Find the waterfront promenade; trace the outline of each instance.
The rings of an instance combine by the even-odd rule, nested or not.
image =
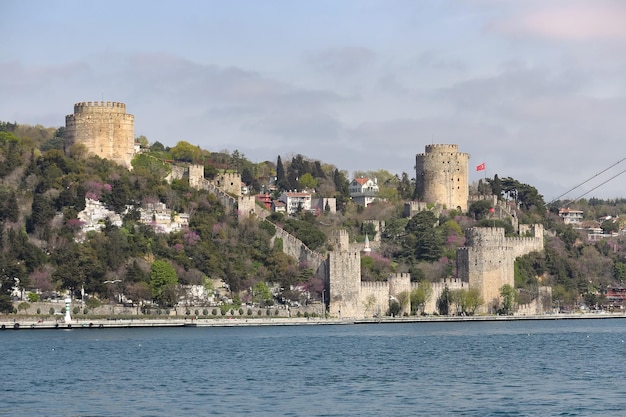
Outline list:
[[[12,318],[8,316],[0,317],[0,331],[4,330],[71,329],[135,328],[156,327],[234,327],[257,326],[326,325],[347,325],[389,323],[452,322],[503,321],[548,320],[601,319],[615,319],[626,318],[626,313],[588,313],[586,314],[562,314],[501,316],[491,315],[469,316],[422,316],[367,318],[280,318],[200,318],[134,319],[73,319],[70,323],[66,323],[62,320],[42,320],[34,318]]]

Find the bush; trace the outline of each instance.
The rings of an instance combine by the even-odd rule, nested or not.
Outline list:
[[[211,312],[212,316],[216,316],[217,314],[217,309],[213,308]]]
[[[77,306],[75,306],[72,310],[72,311],[74,315],[78,315],[80,311],[80,308]]]
[[[199,315],[199,310],[197,309],[195,310],[194,311],[194,315],[197,316]]]
[[[191,313],[189,309],[186,309],[185,314],[187,316],[189,316]]]
[[[267,309],[266,311],[266,315],[269,316],[270,316],[271,312],[270,313],[270,309]]]
[[[87,315],[89,311],[88,308],[85,307],[83,311],[83,314],[86,315]]]
[[[207,309],[203,309],[202,313],[204,317],[205,316],[208,316],[208,311]]]
[[[279,315],[279,310],[277,309],[274,311],[274,315],[277,316]]]
[[[241,317],[244,313],[244,310],[241,308],[239,308],[238,312]]]
[[[250,316],[252,316],[253,313],[251,309],[249,308],[247,311],[247,315]]]
[[[299,319],[302,315],[300,311],[298,311],[296,315]]]
[[[101,306],[101,301],[94,297],[90,297],[86,300],[85,305],[91,309],[95,309]]]
[[[54,315],[55,313],[55,309],[52,307],[50,307],[49,311],[49,315]]]
[[[27,302],[23,302],[18,305],[18,311],[27,310],[30,306],[31,305]]]
[[[258,309],[260,310],[257,310],[257,315],[260,316],[262,315],[262,310]]]
[[[36,313],[37,315],[41,314],[41,309],[39,308],[37,308]]]
[[[30,292],[27,297],[30,302],[38,302],[40,298],[39,294]]]

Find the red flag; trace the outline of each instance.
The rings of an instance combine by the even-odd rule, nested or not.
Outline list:
[[[485,169],[485,164],[484,162],[482,163],[476,167],[476,171],[486,170]]]
[[[495,210],[492,206],[489,210],[490,213],[494,213],[495,211]]]

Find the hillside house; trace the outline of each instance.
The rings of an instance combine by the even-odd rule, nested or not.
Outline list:
[[[312,197],[310,193],[306,192],[299,192],[295,191],[293,192],[285,192],[279,197],[279,201],[283,202],[285,205],[287,214],[291,215],[296,213],[300,211],[307,211],[311,210],[311,203]]]
[[[353,179],[349,186],[349,192],[352,199],[355,203],[366,207],[378,198],[379,189],[376,178],[372,179],[362,177]]]

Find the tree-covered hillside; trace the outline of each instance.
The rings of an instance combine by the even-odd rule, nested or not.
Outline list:
[[[488,200],[473,202],[467,214],[445,209],[420,212],[410,218],[404,217],[404,201],[416,198],[415,183],[408,174],[394,175],[383,170],[353,173],[377,179],[383,199],[365,208],[352,203],[348,192],[349,174],[333,166],[295,154],[291,159],[251,163],[241,152],[212,152],[183,141],[171,148],[143,137],[137,138],[144,151],[134,159],[132,172],[97,157],[88,157],[82,145],[66,146],[63,128],[57,129],[0,122],[0,311],[12,311],[10,292],[14,286],[44,294],[66,289],[81,297],[83,292],[104,300],[120,293],[133,300],[153,300],[164,306],[177,303],[177,284],[204,284],[211,280],[223,280],[235,300],[254,297],[267,282],[286,290],[280,298],[299,298],[289,288],[306,287],[318,298],[324,286],[311,269],[282,253],[280,245],[269,244],[274,232],[272,224],[251,219],[240,222],[209,192],[191,188],[186,180],[164,181],[173,164],[203,164],[207,179],[224,172],[238,172],[252,193],[267,192],[275,198],[284,190],[309,189],[318,197],[336,197],[338,213],[323,212],[319,217],[305,211],[291,218],[275,213],[268,220],[300,238],[312,249],[324,252],[329,249],[325,238],[335,228],[347,229],[353,242],[380,239],[371,254],[362,257],[362,279],[383,281],[391,272],[410,272],[413,280],[435,281],[456,275],[455,252],[465,243],[464,230],[470,226],[503,227],[511,234],[513,228],[507,217],[495,218]],[[527,255],[515,262],[515,279],[521,295],[533,296],[539,285],[552,285],[558,304],[572,306],[583,299],[590,304],[604,303],[603,293],[609,284],[620,284],[626,275],[626,249],[621,235],[593,242],[558,219],[558,202],[547,209],[542,197],[535,188],[511,178],[494,178],[473,186],[473,193],[498,195],[522,223],[542,223],[546,229],[546,252]],[[154,227],[139,221],[139,207],[160,202],[176,213],[188,213],[189,226],[173,233],[158,233]],[[86,198],[99,201],[122,216],[121,227],[107,222],[100,231],[90,231],[83,237],[78,213],[85,208]],[[604,201],[592,199],[575,202],[590,221],[610,215],[613,220],[626,210],[626,201]],[[608,232],[622,229],[624,225],[606,219],[599,225]],[[385,222],[380,237],[369,219]],[[266,296],[263,302],[273,302]]]

